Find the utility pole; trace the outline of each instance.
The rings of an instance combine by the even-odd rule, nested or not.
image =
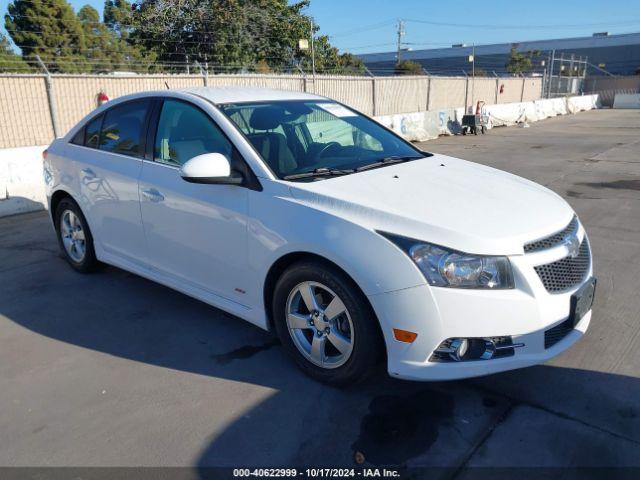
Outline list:
[[[586,77],[588,65],[589,64],[588,60],[588,56],[585,56],[585,58],[583,66],[582,78],[585,79]]]
[[[401,59],[402,42],[402,38],[405,34],[404,20],[400,19],[398,20],[397,39],[397,63],[400,63]]]
[[[570,71],[569,76],[572,77],[574,76],[574,69],[575,65],[574,64],[575,56],[572,52],[570,59],[570,63],[569,70]]]
[[[555,57],[555,49],[552,50],[550,65],[549,67],[550,69],[548,85],[547,94],[547,98],[551,98],[551,88],[553,76]]]
[[[471,104],[472,108],[473,108],[475,84],[475,43],[473,43],[472,46],[472,85]]]
[[[316,75],[315,60],[314,36],[314,24],[313,19],[309,16],[310,27],[311,41],[312,73],[314,80],[314,89],[315,87],[315,79]]]
[[[561,83],[562,79],[562,71],[563,73],[565,67],[564,64],[564,52],[562,52],[561,51],[559,60],[560,64],[558,75],[558,87],[556,93],[557,94],[563,93],[561,91],[562,87]]]

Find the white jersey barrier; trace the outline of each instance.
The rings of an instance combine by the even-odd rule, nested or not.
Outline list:
[[[599,108],[598,95],[586,95],[574,97],[547,99],[528,102],[490,105],[485,106],[483,112],[489,116],[489,128],[500,126],[506,126],[537,121],[551,117]],[[441,135],[448,135],[460,133],[460,123],[464,114],[464,108],[391,115],[376,117],[379,122],[411,141],[423,141],[435,138]]]
[[[33,147],[27,147],[0,149],[0,217],[20,213],[45,209],[46,201],[43,174],[43,164],[42,153],[46,146],[37,146]]]
[[[614,99],[613,108],[618,109],[640,109],[640,94],[616,94]]]
[[[0,217],[24,212],[41,210],[47,206],[45,195],[42,167],[42,152],[47,146],[37,146],[6,149],[0,149]],[[490,127],[537,121],[545,118],[598,108],[598,95],[562,98],[529,102],[486,106],[485,110],[490,119]],[[452,135],[460,132],[460,123],[465,108],[459,108],[375,117],[379,122],[411,141],[423,141],[436,138],[441,135]]]
[[[398,114],[374,117],[376,120],[400,135],[404,138],[410,141],[424,141],[437,138],[441,135],[450,135],[460,132],[458,109],[444,109],[446,110],[420,112],[404,114]]]

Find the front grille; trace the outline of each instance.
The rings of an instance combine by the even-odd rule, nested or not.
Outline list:
[[[534,267],[535,270],[548,292],[553,293],[560,293],[578,286],[586,277],[590,264],[590,250],[588,241],[585,235],[578,254],[575,258],[569,256],[551,263]]]
[[[544,340],[545,350],[551,347],[560,341],[568,335],[573,329],[573,324],[571,318],[568,319],[546,331],[544,335]]]
[[[525,253],[529,253],[549,249],[562,244],[565,237],[570,234],[577,234],[578,228],[578,220],[576,216],[574,216],[570,223],[562,230],[550,236],[524,245],[524,249]]]

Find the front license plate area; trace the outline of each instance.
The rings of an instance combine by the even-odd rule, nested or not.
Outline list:
[[[571,322],[574,327],[592,307],[594,299],[596,283],[596,279],[592,277],[575,293],[571,296],[571,309],[570,314]]]

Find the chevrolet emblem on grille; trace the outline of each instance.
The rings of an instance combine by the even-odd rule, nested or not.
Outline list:
[[[576,258],[579,253],[580,242],[576,234],[568,234],[563,239],[563,243],[567,248],[570,258]]]

